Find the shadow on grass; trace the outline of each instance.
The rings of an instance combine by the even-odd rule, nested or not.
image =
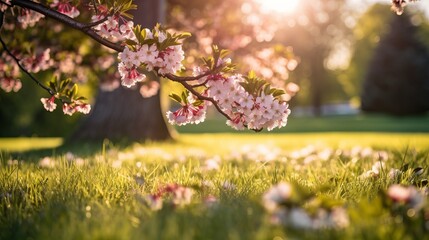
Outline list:
[[[23,149],[19,150],[15,150],[18,146],[17,146],[11,150],[0,150],[0,158],[16,159],[20,160],[25,159],[26,162],[37,162],[42,158],[48,156],[52,157],[63,156],[68,153],[71,153],[80,157],[84,158],[93,156],[97,154],[105,155],[111,150],[121,151],[137,143],[139,144],[152,143],[155,141],[140,141],[120,140],[112,141],[107,139],[96,141],[78,141],[80,142],[64,140],[64,141],[60,138],[40,138],[32,139],[30,137],[28,141],[40,141],[35,147],[27,146]],[[177,139],[163,141],[171,144],[177,142]],[[52,144],[53,140],[58,140],[58,144]],[[43,141],[45,141],[47,145],[43,146]],[[14,142],[13,137],[9,141]]]

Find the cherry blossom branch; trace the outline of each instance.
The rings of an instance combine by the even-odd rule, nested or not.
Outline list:
[[[48,17],[52,18],[64,24],[82,32],[101,44],[114,50],[118,52],[122,52],[124,50],[124,46],[114,43],[103,38],[90,28],[93,26],[95,26],[106,21],[108,16],[96,22],[88,24],[83,23],[79,22],[68,16],[51,9],[41,4],[32,1],[26,0],[11,0],[12,7],[14,5],[33,10]],[[173,81],[180,82],[180,83],[184,82],[197,80],[201,78],[209,75],[214,73],[220,67],[200,75],[196,76],[183,77],[171,74],[167,74],[163,76]]]
[[[3,48],[10,57],[12,57],[20,69],[27,75],[39,86],[45,90],[52,96],[56,95],[55,94],[52,90],[44,85],[39,81],[30,73],[21,65],[20,61],[7,47],[6,43],[5,43],[0,34],[0,42]]]
[[[171,35],[164,30],[157,26],[151,31],[140,26],[133,27],[133,23],[124,21],[126,25],[122,25],[120,29],[111,27],[104,23],[106,20],[113,21],[113,26],[119,25],[119,19],[110,19],[106,16],[96,22],[88,23],[82,23],[71,18],[74,14],[61,13],[44,5],[28,0],[10,0],[11,6],[17,6],[34,11],[40,14],[51,18],[85,34],[101,44],[118,52],[118,57],[121,61],[118,66],[118,70],[121,77],[122,85],[130,88],[137,83],[145,80],[147,76],[137,71],[142,64],[155,70],[159,76],[181,84],[188,90],[180,96],[176,94],[169,95],[174,99],[182,104],[182,108],[174,112],[167,112],[167,117],[172,124],[184,125],[190,123],[198,123],[204,120],[206,113],[206,106],[203,102],[211,102],[219,112],[228,120],[226,124],[238,130],[249,129],[259,131],[266,127],[269,130],[285,126],[290,112],[287,104],[277,97],[285,92],[272,87],[262,79],[257,78],[252,71],[246,78],[239,75],[228,77],[222,75],[234,69],[229,58],[224,58],[228,51],[220,50],[217,46],[213,46],[213,56],[207,59],[203,59],[208,70],[204,73],[197,76],[179,76],[174,74],[183,66],[184,53],[180,44],[181,40],[190,37],[189,33]],[[63,112],[70,115],[77,111],[87,114],[90,110],[89,105],[81,102],[79,98],[75,98],[76,89],[75,85],[63,93],[57,90],[69,84],[69,80],[50,82],[48,88],[42,84],[36,79],[20,64],[18,59],[7,49],[4,41],[0,38],[2,44],[9,54],[17,63],[20,69],[41,87],[49,92],[53,97],[41,99],[46,110],[53,111],[56,107],[54,97],[60,99],[63,103]],[[218,79],[223,80],[217,90],[226,94],[216,95],[215,90],[204,93],[200,93],[197,88],[206,86],[211,79],[215,84]],[[108,41],[109,37],[116,37],[119,35],[131,41],[126,41],[126,45]],[[104,32],[99,32],[94,26],[102,24]],[[62,94],[70,99],[71,103],[62,101]],[[148,39],[160,44],[148,44],[143,41]],[[188,100],[189,93],[193,95],[198,101]],[[203,80],[202,83],[191,84],[190,81]],[[155,60],[160,58],[167,63],[164,64]],[[116,18],[118,13],[110,13]],[[240,99],[234,98],[241,95]],[[219,96],[219,101],[214,99]],[[237,102],[243,100],[242,104]]]
[[[11,4],[25,8],[30,9],[44,15],[54,19],[62,23],[75,29],[80,31],[89,36],[101,44],[114,50],[118,52],[122,52],[124,50],[124,46],[111,42],[103,38],[90,28],[94,25],[95,26],[105,21],[108,16],[96,22],[88,24],[83,23],[79,22],[68,16],[51,9],[41,4],[32,1],[26,0],[12,0]],[[200,75],[196,76],[183,77],[171,74],[167,74],[163,76],[173,81],[180,82],[193,81],[209,75],[214,73],[220,67]]]
[[[82,32],[101,44],[116,51],[121,52],[124,50],[124,46],[117,44],[103,38],[90,28],[90,25],[79,22],[68,16],[51,9],[41,4],[32,1],[26,0],[11,0],[11,5],[29,9],[37,12],[51,18],[56,20],[64,24]]]

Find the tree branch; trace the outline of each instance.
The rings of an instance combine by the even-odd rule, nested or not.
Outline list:
[[[12,7],[12,5],[3,1],[4,0],[0,0],[0,4],[3,4],[9,7]]]
[[[121,52],[124,50],[124,46],[117,44],[103,38],[99,35],[86,24],[77,21],[67,16],[49,8],[41,4],[28,0],[12,0],[11,3],[12,5],[17,6],[35,11],[45,16],[49,17],[58,21],[66,25],[82,32],[101,44],[116,51]]]
[[[209,79],[208,79],[203,82],[199,84],[193,85],[189,85],[193,88],[196,88],[204,86],[208,83]]]
[[[30,73],[22,66],[19,60],[7,47],[6,43],[5,43],[0,34],[0,42],[3,48],[7,53],[10,57],[12,57],[20,69],[27,75],[39,86],[48,92],[51,96],[55,95],[55,93],[49,88],[44,85],[40,82]]]

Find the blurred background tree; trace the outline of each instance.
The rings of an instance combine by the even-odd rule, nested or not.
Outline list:
[[[360,104],[360,96],[363,83],[369,64],[368,63],[372,57],[375,49],[380,40],[380,38],[388,29],[388,25],[391,19],[396,16],[389,11],[386,4],[374,4],[358,18],[356,24],[353,29],[353,42],[350,61],[347,68],[338,72],[338,80],[353,105],[358,107]]]
[[[350,47],[351,29],[353,21],[353,12],[349,7],[346,0],[304,0],[300,2],[300,7],[292,17],[286,18],[282,26],[281,33],[276,37],[276,41],[285,42],[293,46],[296,55],[300,57],[302,63],[295,73],[302,90],[294,103],[301,105],[312,105],[312,109],[313,115],[318,116],[322,114],[321,108],[324,103],[335,100],[344,99],[344,94],[341,87],[336,80],[334,73],[331,69],[336,67],[330,66],[329,59],[336,54],[339,54],[338,50],[347,49]]]
[[[5,18],[3,33],[8,32],[2,36],[10,47],[18,52],[31,54],[40,52],[47,48],[51,48],[50,55],[54,62],[54,70],[36,73],[37,78],[45,82],[49,81],[55,75],[61,74],[66,77],[72,77],[79,85],[83,95],[90,96],[94,94],[94,88],[98,83],[98,75],[111,74],[116,71],[112,66],[115,58],[99,45],[80,33],[72,30],[48,18],[40,22],[37,28],[14,29],[16,18]],[[80,116],[64,116],[63,111],[46,112],[39,99],[46,96],[46,92],[31,81],[27,76],[23,75],[23,88],[17,93],[7,93],[0,90],[0,136],[64,136],[70,134],[78,120]],[[28,44],[29,40],[33,44]]]
[[[426,113],[429,109],[429,49],[418,39],[416,23],[415,25],[408,14],[403,14],[392,19],[388,33],[381,38],[380,42],[375,51],[366,76],[362,91],[361,106],[362,110],[370,112],[379,112],[397,115],[409,115]]]

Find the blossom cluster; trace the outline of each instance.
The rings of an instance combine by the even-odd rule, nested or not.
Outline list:
[[[182,206],[190,204],[193,196],[194,192],[191,188],[189,188],[176,184],[168,184],[163,187],[155,194],[148,195],[146,199],[150,208],[153,210],[158,210],[162,209],[164,201],[175,206]]]
[[[121,76],[122,86],[131,87],[137,83],[145,80],[146,76],[137,69],[142,68],[148,71],[156,70],[161,75],[170,74],[174,74],[183,67],[182,62],[184,58],[184,53],[181,45],[170,46],[164,49],[160,49],[158,46],[164,42],[167,37],[166,33],[158,29],[154,29],[155,33],[151,32],[148,28],[143,30],[146,32],[144,40],[150,40],[157,41],[150,44],[136,44],[131,48],[126,46],[123,52],[119,53],[118,57],[121,61],[118,66],[118,70]]]
[[[392,10],[398,14],[398,15],[402,15],[405,7],[406,6],[408,2],[414,2],[418,0],[391,0],[392,4]]]
[[[399,205],[405,205],[410,208],[412,208],[416,210],[420,210],[423,206],[425,201],[425,197],[416,187],[412,186],[407,186],[409,187],[398,185],[399,184],[394,184],[389,187],[387,191],[387,196],[395,203]]]
[[[233,119],[227,121],[227,125],[228,125],[235,129],[240,130],[244,129],[247,125],[247,128],[256,130],[264,128],[267,128],[269,131],[277,127],[279,128],[284,127],[287,123],[287,118],[290,113],[287,103],[276,98],[271,94],[262,93],[256,96],[246,91],[240,83],[245,82],[241,75],[235,75],[231,77],[218,79],[212,79],[207,83],[209,87],[208,96],[216,100],[219,104],[223,111],[227,113]]]
[[[70,116],[74,114],[75,112],[79,112],[84,114],[88,114],[91,110],[91,106],[90,105],[79,100],[72,100],[72,102],[70,103],[63,103],[63,113]],[[56,97],[55,95],[48,98],[41,98],[41,101],[44,107],[47,111],[52,112],[56,109],[57,105],[55,102]]]
[[[53,3],[50,4],[50,7],[55,9],[55,10],[72,18],[78,17],[80,13],[76,6],[72,5],[71,1],[69,0],[54,0]]]
[[[22,84],[19,78],[19,68],[17,64],[13,64],[13,60],[10,56],[5,53],[7,52],[3,52],[0,59],[0,88],[4,90],[6,92],[16,92],[20,90],[22,86]]]
[[[316,209],[316,211],[311,214],[299,205],[304,205],[305,201],[295,205],[291,197],[294,193],[294,188],[290,183],[281,182],[269,189],[263,196],[263,204],[266,209],[271,215],[271,221],[275,224],[281,224],[298,228],[309,229],[336,228],[346,228],[349,224],[349,218],[345,209],[339,206],[328,208],[320,207]]]
[[[49,69],[54,63],[53,59],[50,58],[50,48],[46,49],[42,52],[43,53],[23,57],[20,62],[24,67],[27,71],[34,73],[38,73],[39,71],[43,71]]]
[[[204,85],[207,88],[203,95],[214,100],[219,107],[230,119],[227,120],[227,125],[237,130],[249,129],[258,130],[265,128],[270,131],[276,128],[284,127],[287,123],[287,119],[290,113],[287,103],[269,91],[255,92],[250,85],[249,81],[257,81],[252,78],[248,79],[240,75],[227,76],[219,73],[206,76],[199,79],[199,83]],[[201,104],[196,109],[194,104],[188,102],[188,104],[182,104],[182,107],[174,112],[168,112],[167,117],[170,123],[181,125],[189,123],[197,123],[204,119],[199,116],[205,116],[206,107],[207,103]],[[205,74],[198,67],[194,73],[196,76]],[[228,59],[223,61],[229,62]]]
[[[131,21],[127,21],[119,16],[115,15],[111,16],[108,16],[108,12],[102,12],[102,13],[92,16],[92,22],[103,21],[99,24],[93,28],[98,34],[104,38],[111,39],[115,41],[122,41],[126,39],[130,39],[132,40],[136,38],[132,30],[134,23]],[[105,21],[101,20],[105,19]]]
[[[188,124],[199,124],[205,120],[206,116],[207,105],[202,102],[197,100],[195,96],[189,93],[189,96],[182,101],[180,101],[181,107],[177,110],[173,112],[169,111],[166,114],[168,120],[170,124],[174,124],[180,126]]]
[[[143,98],[149,98],[156,95],[158,92],[160,88],[160,84],[156,81],[148,81],[140,87],[140,93]]]
[[[28,9],[22,8],[19,13],[17,19],[18,21],[21,25],[23,29],[26,29],[28,27],[34,27],[37,22],[45,16],[35,11],[30,10]]]
[[[155,67],[160,67],[159,72],[163,74],[175,72],[181,68],[181,60],[183,60],[183,56],[182,51],[180,46],[168,48],[164,53],[160,54],[154,45],[150,46],[144,45],[137,51],[131,51],[127,48],[121,53],[119,57],[122,62],[119,64],[118,69],[121,76],[122,85],[129,87],[134,86],[138,82],[142,81],[147,77],[143,74],[137,70],[143,63],[147,70],[152,69]],[[156,54],[156,58],[152,58],[153,54]]]

